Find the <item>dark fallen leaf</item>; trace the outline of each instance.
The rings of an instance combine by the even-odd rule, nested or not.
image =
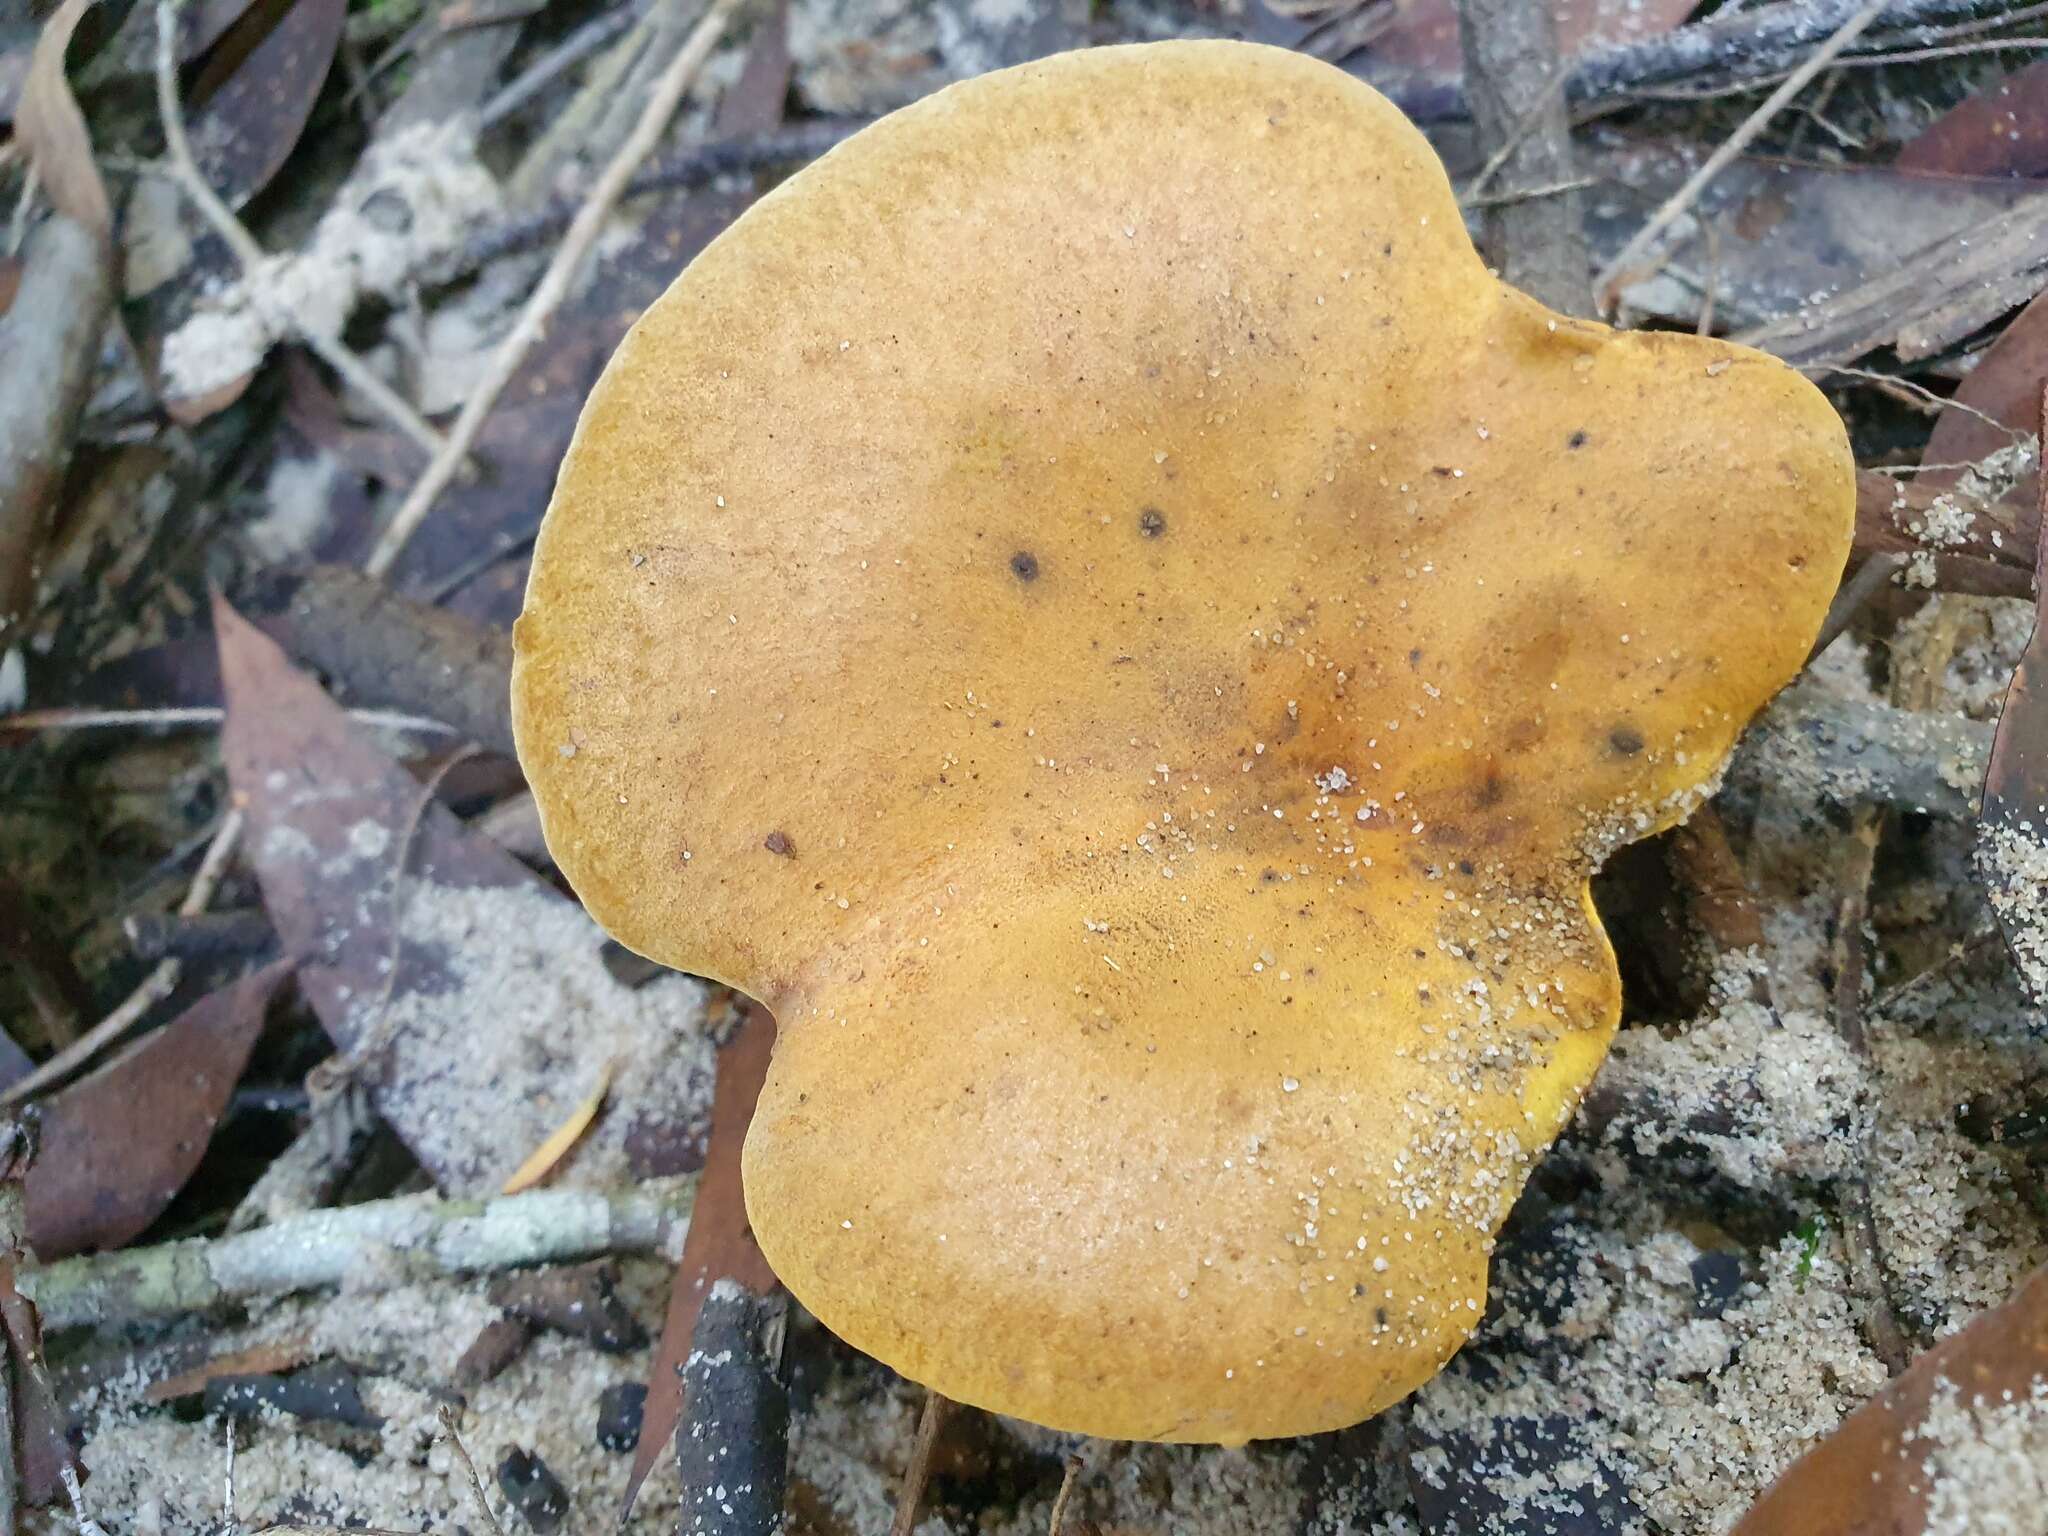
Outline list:
[[[355,1371],[341,1360],[327,1360],[287,1375],[265,1373],[217,1376],[202,1389],[205,1413],[251,1417],[266,1409],[311,1421],[339,1424],[355,1428],[376,1429],[385,1421],[363,1403]]]
[[[161,1030],[42,1103],[41,1151],[25,1178],[26,1238],[45,1262],[82,1250],[119,1247],[142,1233],[171,1200],[198,1164],[261,1030],[270,999],[293,967],[283,959],[203,998]]]
[[[629,1510],[647,1473],[669,1447],[682,1413],[681,1366],[689,1355],[699,1313],[713,1284],[726,1279],[755,1294],[765,1294],[778,1284],[755,1240],[746,1214],[741,1176],[741,1151],[773,1050],[775,1023],[767,1008],[747,1002],[739,1026],[719,1051],[710,1140],[682,1256],[673,1277],[666,1318],[648,1383],[642,1430],[627,1487],[624,1507]]]
[[[66,55],[74,33],[93,0],[66,0],[46,21],[27,69],[15,115],[15,139],[24,148],[52,205],[97,235],[108,237],[112,223],[110,202],[98,170],[86,124],[66,77]]]
[[[2024,987],[2037,1005],[2048,1003],[2048,623],[2041,605],[2048,602],[2048,538],[2037,538],[2035,577],[2036,624],[2009,684],[1996,729],[1986,772],[1975,854],[1977,868]],[[2043,441],[2048,443],[2048,388],[2036,396]],[[2041,480],[2042,494],[2048,500],[2048,479]]]
[[[300,988],[335,1042],[363,1074],[379,1111],[448,1195],[494,1193],[606,1072],[615,1069],[606,1110],[552,1176],[557,1185],[610,1187],[628,1178],[628,1141],[648,1124],[669,1127],[680,1145],[702,1119],[712,1050],[701,1029],[704,984],[679,976],[632,992],[612,981],[599,960],[599,931],[577,907],[488,840],[469,834],[414,776],[389,758],[269,639],[217,600],[215,616],[227,705],[222,744],[234,794],[249,819],[244,842],[284,948],[307,957]]]
[[[2043,1391],[2048,1391],[2048,1267],[2031,1276],[2005,1304],[1979,1315],[1969,1326],[1919,1356],[1912,1365],[1791,1466],[1767,1489],[1735,1528],[1733,1536],[1909,1536],[1927,1530],[1930,1492],[1930,1458],[1955,1447],[1952,1433],[1960,1414],[1979,1420],[1999,1411],[2040,1414]],[[1999,1511],[1978,1506],[1973,1523],[1947,1529],[2037,1529],[2041,1509]]]
[[[231,207],[239,208],[270,182],[298,144],[334,58],[346,20],[347,0],[259,0],[222,36],[191,92],[190,132],[195,155],[209,183]]]
[[[2048,296],[2038,297],[2010,321],[1957,386],[1951,397],[1961,409],[1947,409],[1937,418],[1920,462],[1925,466],[1975,463],[2015,443],[2014,432],[2031,436],[2044,384],[2048,382]],[[2007,500],[2025,513],[2017,519],[2021,544],[2030,549],[2036,524],[2037,473],[2029,473],[2017,482]],[[1952,485],[1961,471],[1932,470],[1915,478],[1916,487]],[[2024,550],[2014,547],[2009,558],[2021,558]]]
[[[1900,171],[1961,176],[2035,177],[2048,173],[2048,60],[2042,60],[1986,84],[1976,94],[1943,114],[1903,146],[1892,164]]]
[[[512,1273],[495,1280],[488,1290],[489,1300],[513,1317],[583,1339],[601,1352],[620,1353],[636,1350],[647,1342],[647,1331],[616,1291],[616,1268],[605,1260],[586,1264]]]

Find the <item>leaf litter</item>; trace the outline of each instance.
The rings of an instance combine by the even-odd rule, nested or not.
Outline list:
[[[704,1032],[706,985],[677,975],[631,990],[614,981],[600,960],[601,935],[579,907],[486,840],[468,833],[411,775],[381,752],[269,639],[219,601],[215,610],[228,712],[222,740],[232,787],[248,816],[247,848],[284,947],[301,957],[300,988],[336,1044],[369,1083],[376,1105],[446,1195],[495,1192],[618,1062],[607,1111],[557,1166],[555,1182],[598,1189],[694,1166],[711,1084],[711,1045]]]
[[[1141,1446],[1090,1458],[1068,1528],[1225,1535],[1254,1530],[1531,1533],[1570,1518],[1687,1533],[1728,1531],[1765,1477],[1848,1420],[1882,1375],[1861,1337],[1830,1211],[1831,1189],[1873,1134],[1875,1214],[1900,1308],[1923,1342],[1962,1330],[2046,1257],[2026,1148],[1966,1134],[1958,1111],[1991,1104],[2020,1120],[2047,1068],[2037,1015],[1981,950],[1951,954],[1989,915],[1972,891],[1968,829],[1940,823],[1911,837],[1911,859],[1872,910],[1883,943],[1869,1063],[1843,1052],[1828,1023],[1824,990],[1828,822],[1845,795],[1815,771],[1794,777],[1776,748],[1749,761],[1728,795],[1744,819],[1785,1013],[1777,1027],[1724,975],[1711,1006],[1688,1020],[1632,1020],[1602,1081],[1628,1104],[1559,1152],[1524,1230],[1509,1234],[1495,1263],[1499,1313],[1453,1372],[1381,1423],[1333,1484],[1314,1482],[1314,1445],[1223,1451]],[[608,976],[580,974],[572,957],[596,939],[558,896],[448,852],[459,834],[380,750],[361,805],[339,793],[363,759],[279,790],[256,789],[278,841],[264,862],[266,900],[313,939],[342,1037],[376,1046],[386,1025],[423,1043],[397,1062],[428,1086],[388,1111],[448,1169],[509,1118],[510,1093],[484,1126],[436,1127],[434,1098],[463,1092],[430,1012],[447,996],[465,1007],[496,984],[460,956],[561,919],[536,963],[568,961],[573,1007],[610,1006]],[[240,1455],[243,1520],[319,1516],[413,1530],[472,1518],[427,1400],[495,1312],[474,1285],[409,1281],[403,1255],[371,1253],[342,1295],[262,1307],[217,1342],[318,1328],[312,1356],[360,1363],[366,1405],[385,1421],[375,1434],[259,1416]],[[596,1452],[587,1422],[602,1386],[641,1380],[657,1367],[651,1352],[610,1360],[577,1341],[540,1337],[471,1399],[464,1431],[484,1456],[505,1442],[538,1454],[572,1494],[574,1529],[599,1529],[617,1510],[625,1458]],[[814,1339],[794,1444],[800,1503],[819,1532],[885,1530],[916,1407],[913,1393]],[[220,1427],[135,1412],[109,1384],[87,1393],[96,1514],[115,1532],[212,1529],[219,1520]],[[1880,187],[1865,175],[1758,167],[1746,190],[1705,211],[1763,283],[1770,252],[1881,268],[1897,230],[1800,217],[1803,208],[1870,195],[1915,231],[1981,193]],[[987,47],[970,7],[932,19],[866,0],[851,6],[800,5],[792,19],[799,93],[872,111],[876,81],[907,91]],[[1931,1530],[1986,1529],[2042,1503],[2018,1481],[1992,1499],[1970,1462],[2007,1465],[2035,1448],[2027,1399],[1986,1406],[1961,1390],[1928,1398]],[[1016,1425],[989,1431],[1023,1489],[1012,1506],[975,1513],[942,1496],[920,1530],[1043,1532],[1067,1442]],[[514,1091],[545,1078],[551,1105],[494,1166],[508,1172],[594,1086],[602,1067],[557,1034],[532,1049],[546,1069],[496,1068]],[[1957,712],[1988,719],[2019,644],[2009,602],[1988,608],[1948,674]],[[1871,648],[1851,636],[1809,681],[1831,697],[1870,705]],[[1488,1468],[1488,1505],[1419,1496],[1468,1454]],[[517,553],[477,583],[478,612],[516,602]],[[643,1320],[659,1311],[668,1276],[659,1265],[626,1266]],[[709,1045],[699,1049],[682,1143],[702,1146]],[[673,1503],[656,1477],[634,1515],[635,1529],[669,1528]],[[702,993],[669,1026],[694,1039],[705,1033]],[[527,508],[548,452],[511,475]],[[262,689],[244,716],[294,715]],[[1729,1229],[1738,1210],[1769,1212],[1762,1228]],[[878,16],[874,46],[841,12]],[[1801,304],[1789,281],[1758,304]],[[395,979],[380,1013],[357,1005]],[[1696,313],[1698,292],[1678,295],[1673,314]],[[415,573],[431,582],[458,568],[443,561]],[[393,912],[406,940],[389,961]],[[1750,280],[1724,268],[1730,297]]]

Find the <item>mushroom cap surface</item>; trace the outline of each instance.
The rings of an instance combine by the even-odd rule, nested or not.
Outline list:
[[[1705,338],[1613,332],[1550,314],[1485,271],[1431,147],[1380,95],[1327,65],[1261,46],[1193,41],[1077,52],[964,82],[878,122],[769,194],[701,254],[626,338],[589,400],[539,539],[516,643],[513,722],[553,854],[597,920],[643,955],[730,983],[773,1008],[781,1035],[744,1151],[748,1211],[762,1249],[798,1299],[848,1342],[951,1397],[1059,1428],[1121,1438],[1234,1443],[1355,1423],[1428,1380],[1480,1320],[1490,1246],[1535,1157],[1571,1115],[1617,1026],[1620,983],[1587,883],[1606,851],[1674,823],[1710,788],[1742,725],[1801,665],[1847,557],[1854,495],[1846,433],[1819,391],[1771,358]]]

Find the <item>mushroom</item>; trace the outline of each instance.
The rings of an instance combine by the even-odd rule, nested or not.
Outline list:
[[[1058,1428],[1117,1438],[1231,1443],[1332,1429],[1374,1414],[1435,1374],[1481,1318],[1489,1249],[1535,1158],[1569,1119],[1617,1027],[1619,976],[1587,884],[1607,851],[1675,824],[1710,791],[1742,725],[1799,668],[1846,559],[1855,497],[1845,431],[1817,389],[1765,355],[1691,335],[1623,334],[1552,314],[1488,275],[1428,143],[1380,95],[1329,66],[1264,46],[1182,41],[1068,54],[964,82],[886,118],[771,192],[699,256],[626,338],[589,400],[540,536],[516,643],[514,726],[553,854],[595,917],[630,948],[759,997],[781,1030],[743,1158],[749,1216],[763,1251],[797,1298],[848,1342],[950,1397]]]

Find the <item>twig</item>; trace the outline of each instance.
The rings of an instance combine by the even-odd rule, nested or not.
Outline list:
[[[1827,373],[1866,381],[1916,397],[1922,408],[1936,415],[1951,409],[1975,418],[2010,438],[2014,443],[2031,441],[2031,435],[2013,428],[1982,410],[1950,396],[1944,396],[1912,380],[1897,375],[1854,366],[1823,362],[1804,365],[1798,370],[1803,373]],[[1973,466],[1959,465],[1923,465],[1906,467],[1900,472],[1918,472],[1929,469],[1961,469]]]
[[[141,709],[114,709],[53,707],[0,716],[0,736],[10,732],[38,732],[110,728],[143,729],[188,726],[219,726],[225,719],[225,710],[218,705]],[[358,709],[347,712],[354,721],[371,727],[440,735],[457,735],[457,729],[446,722],[390,710]]]
[[[130,997],[93,1028],[0,1094],[0,1105],[17,1104],[51,1084],[64,1079],[116,1043],[159,1002],[174,990],[183,972],[182,962],[174,957],[161,960]],[[196,916],[207,907],[224,874],[244,822],[243,811],[234,808],[225,815],[178,911],[181,916]]]
[[[917,1424],[911,1452],[890,1526],[889,1536],[912,1536],[929,1479],[936,1441],[953,1403],[937,1391],[927,1389]]]
[[[249,278],[252,298],[264,304],[258,277],[268,255],[214,191],[197,162],[187,137],[177,86],[177,12],[181,0],[158,0],[157,19],[156,94],[168,160],[168,174],[231,250]],[[440,454],[446,446],[440,433],[337,338],[310,329],[293,317],[283,317],[288,328],[296,333],[352,387],[430,454]]]
[[[1467,206],[1484,207],[1483,247],[1505,280],[1555,310],[1582,315],[1587,307],[1588,250],[1575,191],[1577,187],[1555,20],[1550,0],[1464,0],[1457,7],[1465,66],[1466,91],[1481,144],[1496,147],[1504,176],[1512,185],[1543,189],[1480,198],[1468,194]]]
[[[20,1283],[41,1310],[46,1327],[118,1323],[208,1309],[231,1302],[339,1285],[370,1248],[398,1249],[433,1272],[460,1274],[579,1260],[606,1254],[666,1251],[690,1218],[696,1179],[650,1182],[612,1193],[552,1189],[486,1201],[443,1201],[430,1197],[403,1197],[308,1213],[244,1234],[182,1241],[67,1259],[42,1267]]]
[[[439,1411],[440,1422],[467,1475],[475,1502],[493,1536],[504,1536],[504,1531],[491,1508],[487,1494],[471,1457],[458,1433],[456,1412],[452,1405],[443,1404]]]
[[[503,389],[547,328],[632,175],[651,152],[730,20],[738,0],[715,0],[656,83],[651,97],[630,135],[599,178],[511,332],[501,341],[484,378],[473,388],[451,430],[448,444],[436,453],[385,530],[364,566],[369,575],[382,576],[388,571],[460,467]]]
[[[698,186],[725,176],[745,175],[779,166],[813,160],[867,125],[871,118],[817,120],[761,137],[716,140],[687,147],[631,177],[622,195],[623,199],[678,187]],[[450,282],[503,256],[530,248],[567,227],[577,212],[576,203],[563,201],[485,232],[428,269],[422,278],[435,283]]]
[[[1869,887],[1884,816],[1881,809],[1871,808],[1857,814],[1837,912],[1834,951],[1835,982],[1833,999],[1836,1028],[1855,1056],[1868,1068],[1871,1060],[1863,1010],[1863,995],[1868,975],[1868,952],[1863,932],[1869,913]],[[1875,1220],[1868,1169],[1873,1150],[1870,1130],[1866,1127],[1860,1164],[1846,1182],[1843,1236],[1852,1284],[1859,1294],[1872,1346],[1893,1377],[1903,1372],[1910,1354],[1892,1304]]]
[[[478,115],[479,129],[488,129],[521,109],[558,77],[632,26],[638,18],[636,5],[622,5],[587,22],[540,56],[482,106]]]
[[[327,1205],[352,1173],[372,1141],[380,1124],[367,1086],[331,1057],[307,1075],[307,1091],[313,1107],[306,1125],[289,1146],[270,1163],[231,1215],[226,1229],[231,1233],[251,1231]]]
[[[1051,1509],[1048,1525],[1048,1536],[1062,1536],[1065,1516],[1083,1466],[1083,1459],[1079,1452],[1066,1457],[1060,1486]]]
[[[1667,228],[1688,210],[1706,186],[1734,161],[1772,118],[1851,42],[1883,14],[1887,0],[1866,0],[1805,62],[1788,77],[1657,211],[1602,271],[1594,286],[1601,310],[1612,311],[1620,282],[1655,273],[1637,273],[1634,266],[1655,244]]]
[[[1904,568],[1907,559],[1902,554],[1882,552],[1868,555],[1852,577],[1841,585],[1831,603],[1807,658],[1808,665],[1819,658],[1850,625],[1864,606]]]

